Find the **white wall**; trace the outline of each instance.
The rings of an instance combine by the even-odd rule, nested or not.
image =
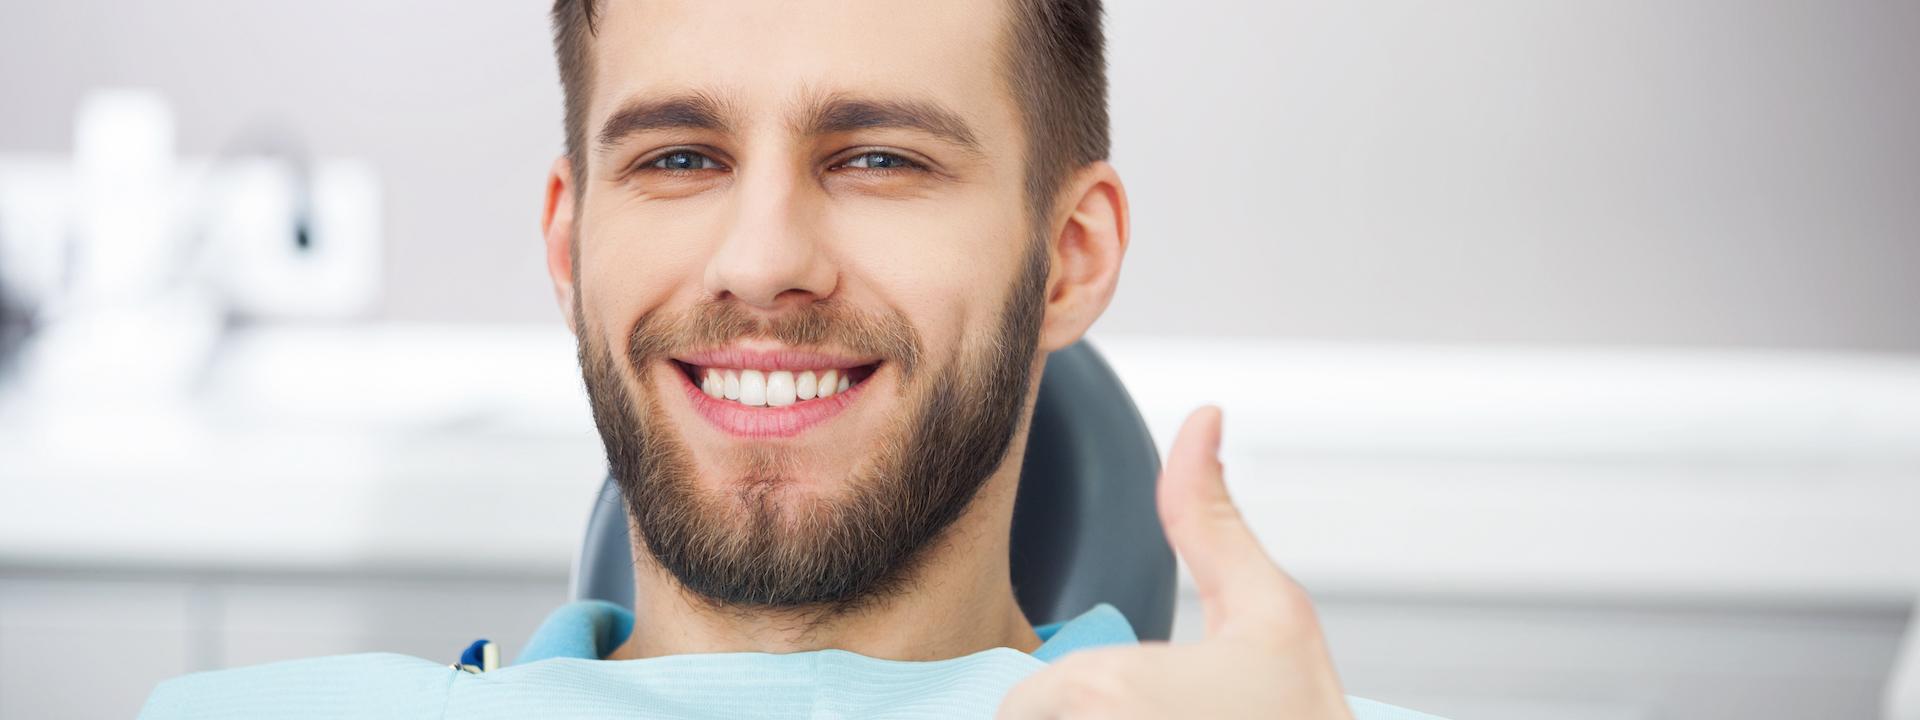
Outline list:
[[[1128,0],[1109,8],[1116,159],[1129,181],[1138,224],[1133,258],[1105,331],[1371,339],[1752,345],[1920,350],[1920,326],[1906,310],[1920,302],[1920,123],[1920,6],[1912,2],[1721,0],[1538,3],[1525,0],[1181,3]],[[542,175],[560,146],[560,105],[540,2],[342,0],[323,4],[73,0],[0,7],[0,151],[66,148],[72,111],[85,88],[109,84],[156,85],[179,102],[184,151],[210,152],[249,124],[275,118],[299,127],[319,153],[370,157],[386,176],[388,219],[387,319],[551,322],[534,230]]]

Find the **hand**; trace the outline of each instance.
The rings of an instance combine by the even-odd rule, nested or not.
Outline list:
[[[1352,718],[1308,595],[1267,556],[1227,495],[1218,454],[1222,415],[1217,407],[1202,407],[1188,418],[1177,438],[1158,485],[1158,507],[1167,536],[1194,576],[1206,623],[1206,639],[1196,644],[1175,646],[1163,643],[1091,649],[1070,654],[1017,685],[1002,702],[998,718],[1255,717],[1317,720]]]

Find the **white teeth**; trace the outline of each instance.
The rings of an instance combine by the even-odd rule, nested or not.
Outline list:
[[[750,406],[764,405],[767,398],[766,376],[762,371],[749,369],[740,371],[740,391],[738,401],[742,404]]]
[[[802,401],[829,397],[848,390],[852,384],[850,374],[838,369],[804,371],[707,368],[699,371],[698,384],[701,391],[710,397],[731,400],[747,406],[786,407]]]
[[[790,371],[774,371],[767,374],[765,392],[767,405],[771,407],[781,407],[792,405],[796,400],[796,390],[793,375]]]

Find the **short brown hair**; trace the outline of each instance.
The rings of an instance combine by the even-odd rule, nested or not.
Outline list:
[[[1050,215],[1055,194],[1070,173],[1090,163],[1108,158],[1110,144],[1101,0],[1008,0],[1013,5],[1010,40],[1003,48],[1003,59],[1026,132],[1026,188],[1030,214],[1036,223]],[[566,148],[577,186],[584,178],[587,107],[592,82],[591,41],[596,33],[597,0],[555,0],[552,11],[555,51],[565,98]]]

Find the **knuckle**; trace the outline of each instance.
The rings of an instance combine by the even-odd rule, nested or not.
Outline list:
[[[1222,496],[1191,503],[1185,512],[1175,513],[1165,519],[1167,525],[1171,528],[1179,529],[1218,526],[1225,523],[1241,523],[1241,515],[1239,510],[1229,498]]]
[[[1277,592],[1281,607],[1289,619],[1296,620],[1314,621],[1315,612],[1312,599],[1303,586],[1283,574],[1279,579]]]
[[[1128,688],[1126,665],[1123,659],[1106,653],[1084,652],[1063,658],[1060,665],[1063,675],[1061,679],[1061,696],[1066,707],[1073,711],[1102,716],[1116,712],[1127,706]]]
[[[1238,508],[1227,495],[1222,494],[1203,503],[1200,508],[1204,517],[1216,521],[1230,521],[1237,522],[1241,520],[1241,514]]]
[[[1310,604],[1310,598],[1303,587],[1286,572],[1276,567],[1274,572],[1270,573],[1267,584],[1268,590],[1275,602],[1275,606],[1290,608],[1305,604]]]
[[[1320,637],[1321,629],[1316,612],[1310,597],[1297,583],[1283,579],[1276,588],[1274,603],[1270,606],[1275,615],[1276,639],[1289,644]]]

